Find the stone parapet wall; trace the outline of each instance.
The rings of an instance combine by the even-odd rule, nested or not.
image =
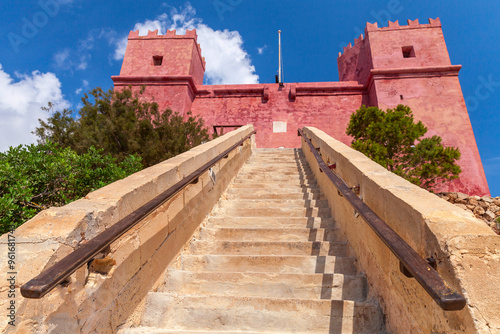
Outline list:
[[[337,190],[325,174],[319,171],[317,163],[308,146],[302,141],[303,150],[323,192],[328,200],[336,223],[349,242],[358,259],[359,269],[366,272],[371,296],[380,300],[386,315],[388,329],[395,333],[500,333],[500,321],[497,308],[500,303],[500,290],[491,288],[491,282],[495,282],[500,276],[500,238],[485,224],[474,217],[472,213],[465,211],[427,191],[416,186],[388,171],[359,152],[352,149],[315,128],[306,127],[304,131],[327,163],[336,165],[336,170],[349,186],[361,186],[359,195],[368,206],[425,259],[432,256],[437,260],[437,270],[450,285],[462,292],[468,303],[462,311],[443,311],[416,281],[403,275],[399,269],[399,261],[343,197],[339,195]]]
[[[253,140],[248,140],[214,165],[215,181],[205,172],[196,183],[189,185],[111,245],[110,249],[102,255],[110,266],[106,269],[83,266],[70,277],[70,283],[59,286],[40,300],[26,299],[20,296],[19,287],[87,241],[143,205],[254,131],[252,126],[245,126],[175,157],[139,172],[91,193],[84,198],[63,207],[45,210],[16,230],[16,267],[17,275],[15,285],[16,327],[7,325],[7,316],[0,317],[0,331],[10,333],[114,333],[121,325],[138,321],[135,317],[136,312],[141,306],[147,293],[158,286],[162,280],[165,269],[182,249],[225,190],[231,180],[250,155],[252,150]],[[9,288],[4,278],[0,286],[0,308],[6,310],[10,300],[6,297]],[[7,256],[0,258],[0,267],[3,273],[8,272]],[[0,237],[0,248],[7,249],[7,234]]]
[[[465,194],[449,192],[450,193],[440,193],[437,195],[458,207],[474,214],[479,219],[483,221],[492,228],[494,232],[500,235],[500,197],[495,197],[485,196],[481,197],[477,196],[469,196]]]

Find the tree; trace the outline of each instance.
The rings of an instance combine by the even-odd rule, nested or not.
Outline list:
[[[139,95],[133,95],[130,89],[119,91],[109,90],[105,92],[100,88],[95,88],[82,98],[83,106],[79,111],[77,118],[73,117],[73,112],[69,110],[55,111],[46,122],[39,119],[40,125],[35,132],[41,144],[49,140],[65,147],[69,147],[79,153],[83,153],[93,146],[102,150],[106,154],[110,154],[119,161],[123,161],[128,155],[135,154],[141,156],[144,167],[150,166],[179,154],[209,139],[208,131],[204,126],[203,120],[188,113],[186,120],[180,115],[168,109],[160,113],[157,103],[140,101],[141,88]],[[45,109],[52,112],[52,105]]]
[[[460,157],[459,149],[452,147],[444,147],[440,136],[433,136],[429,138],[422,138],[427,132],[426,126],[420,121],[415,124],[411,109],[403,105],[399,105],[394,109],[388,109],[384,111],[376,107],[363,106],[352,115],[347,128],[347,134],[353,137],[352,148],[358,150],[389,170],[413,183],[429,190],[433,189],[437,183],[458,178],[462,169],[455,163]]]
[[[62,148],[51,142],[44,144],[12,147],[7,151],[0,154],[0,234],[8,231],[19,226],[42,210],[55,206],[61,206],[84,196],[90,192],[129,175],[142,169],[140,158],[134,155],[128,155],[120,164],[110,155],[103,155],[102,151],[91,147],[85,154],[79,154],[68,148]]]

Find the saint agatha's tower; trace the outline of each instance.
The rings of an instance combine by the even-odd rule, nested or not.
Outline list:
[[[460,178],[447,184],[443,190],[479,195],[490,194],[458,78],[461,66],[451,64],[439,19],[430,19],[428,24],[420,24],[417,19],[401,27],[398,22],[389,22],[388,27],[378,28],[377,24],[367,24],[365,34],[346,47],[337,58],[340,82],[295,83],[240,85],[203,85],[205,63],[195,30],[187,31],[185,35],[177,35],[175,31],[169,31],[164,35],[158,35],[158,31],[149,32],[147,36],[139,36],[138,31],[130,33],[120,75],[112,77],[116,88],[131,86],[135,91],[145,86],[144,98],[153,99],[163,108],[168,108],[185,115],[190,111],[195,115],[200,115],[208,126],[218,128],[253,124],[257,130],[256,143],[258,147],[299,147],[300,141],[297,135],[297,128],[305,126],[314,126],[349,145],[351,139],[344,133],[351,114],[363,104],[386,109],[402,104],[410,106],[416,119],[421,121],[429,128],[428,135],[440,135],[445,145],[459,147],[461,154],[459,164],[462,169]]]

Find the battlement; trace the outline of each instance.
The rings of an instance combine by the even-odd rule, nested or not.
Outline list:
[[[429,24],[420,24],[418,19],[413,20],[407,20],[407,25],[400,25],[397,19],[395,22],[388,21],[388,27],[378,27],[378,22],[372,23],[367,22],[366,26],[365,31],[384,31],[398,29],[407,29],[430,28],[441,27],[441,23],[439,18],[434,19],[428,18]]]
[[[188,30],[182,35],[178,35],[175,29],[173,30],[167,30],[164,35],[159,35],[159,30],[157,29],[153,31],[148,30],[147,36],[139,36],[139,30],[134,31],[130,31],[128,38],[128,40],[157,40],[180,39],[194,39],[194,41],[197,46],[198,52],[202,62],[203,69],[205,69],[206,64],[205,57],[202,56],[202,50],[200,45],[197,41],[197,34],[196,29]]]
[[[428,18],[428,24],[420,24],[418,19],[412,20],[407,20],[407,25],[400,25],[398,20],[394,21],[395,22],[388,21],[388,25],[385,27],[378,27],[378,22],[372,23],[366,22],[365,35],[361,34],[356,40],[355,38],[354,45],[350,43],[345,47],[343,48],[343,52],[339,52],[339,58],[344,54],[350,50],[355,46],[361,43],[365,40],[365,36],[369,33],[374,32],[379,32],[399,30],[417,29],[428,28],[441,28],[441,22],[439,18],[434,19]]]
[[[176,30],[167,30],[166,34],[162,35],[157,34],[159,33],[158,29],[152,31],[149,30],[147,35],[145,36],[140,36],[139,34],[139,30],[134,31],[130,31],[128,38],[129,40],[140,39],[167,39],[178,38],[178,39],[193,38],[196,42],[197,40],[197,36],[196,29],[188,30],[185,31],[187,32],[183,35],[177,35]]]

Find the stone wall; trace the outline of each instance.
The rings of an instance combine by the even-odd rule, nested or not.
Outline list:
[[[69,284],[59,286],[40,300],[26,299],[20,296],[19,287],[68,254],[74,249],[143,205],[215,157],[253,131],[252,125],[241,128],[175,157],[139,172],[91,193],[84,198],[60,208],[53,208],[42,212],[15,231],[17,252],[16,267],[16,327],[8,326],[6,316],[0,317],[0,331],[10,333],[115,333],[117,328],[126,322],[135,323],[134,311],[140,307],[147,293],[158,286],[163,279],[163,272],[181,250],[224,191],[230,181],[251,154],[252,144],[249,139],[213,167],[216,183],[205,172],[197,183],[189,185],[111,245],[105,255],[109,263],[114,265],[103,274],[92,272],[85,266],[76,271],[70,278]],[[8,288],[4,279],[0,289],[0,308],[5,311],[10,300],[6,298]],[[1,257],[0,267],[3,273],[9,272],[5,257]],[[7,249],[7,235],[0,237],[0,248]]]
[[[388,329],[396,333],[500,333],[500,320],[497,309],[500,302],[500,290],[492,288],[492,282],[496,282],[500,276],[500,238],[483,222],[478,220],[470,213],[391,173],[359,152],[350,148],[317,129],[306,127],[305,132],[319,150],[324,160],[330,164],[336,164],[336,170],[349,186],[361,186],[359,195],[368,206],[425,259],[431,256],[437,260],[437,270],[449,285],[461,291],[467,300],[467,305],[462,311],[443,311],[416,281],[403,275],[399,269],[399,261],[364,221],[338,192],[327,176],[319,171],[317,163],[308,146],[303,142],[303,150],[323,192],[329,201],[333,216],[357,256],[360,270],[366,272],[371,295],[379,299],[386,315]]]
[[[481,197],[477,196],[471,196],[461,193],[440,193],[437,195],[458,207],[474,214],[479,219],[483,221],[492,228],[495,233],[500,234],[500,197],[495,197],[485,196]]]

